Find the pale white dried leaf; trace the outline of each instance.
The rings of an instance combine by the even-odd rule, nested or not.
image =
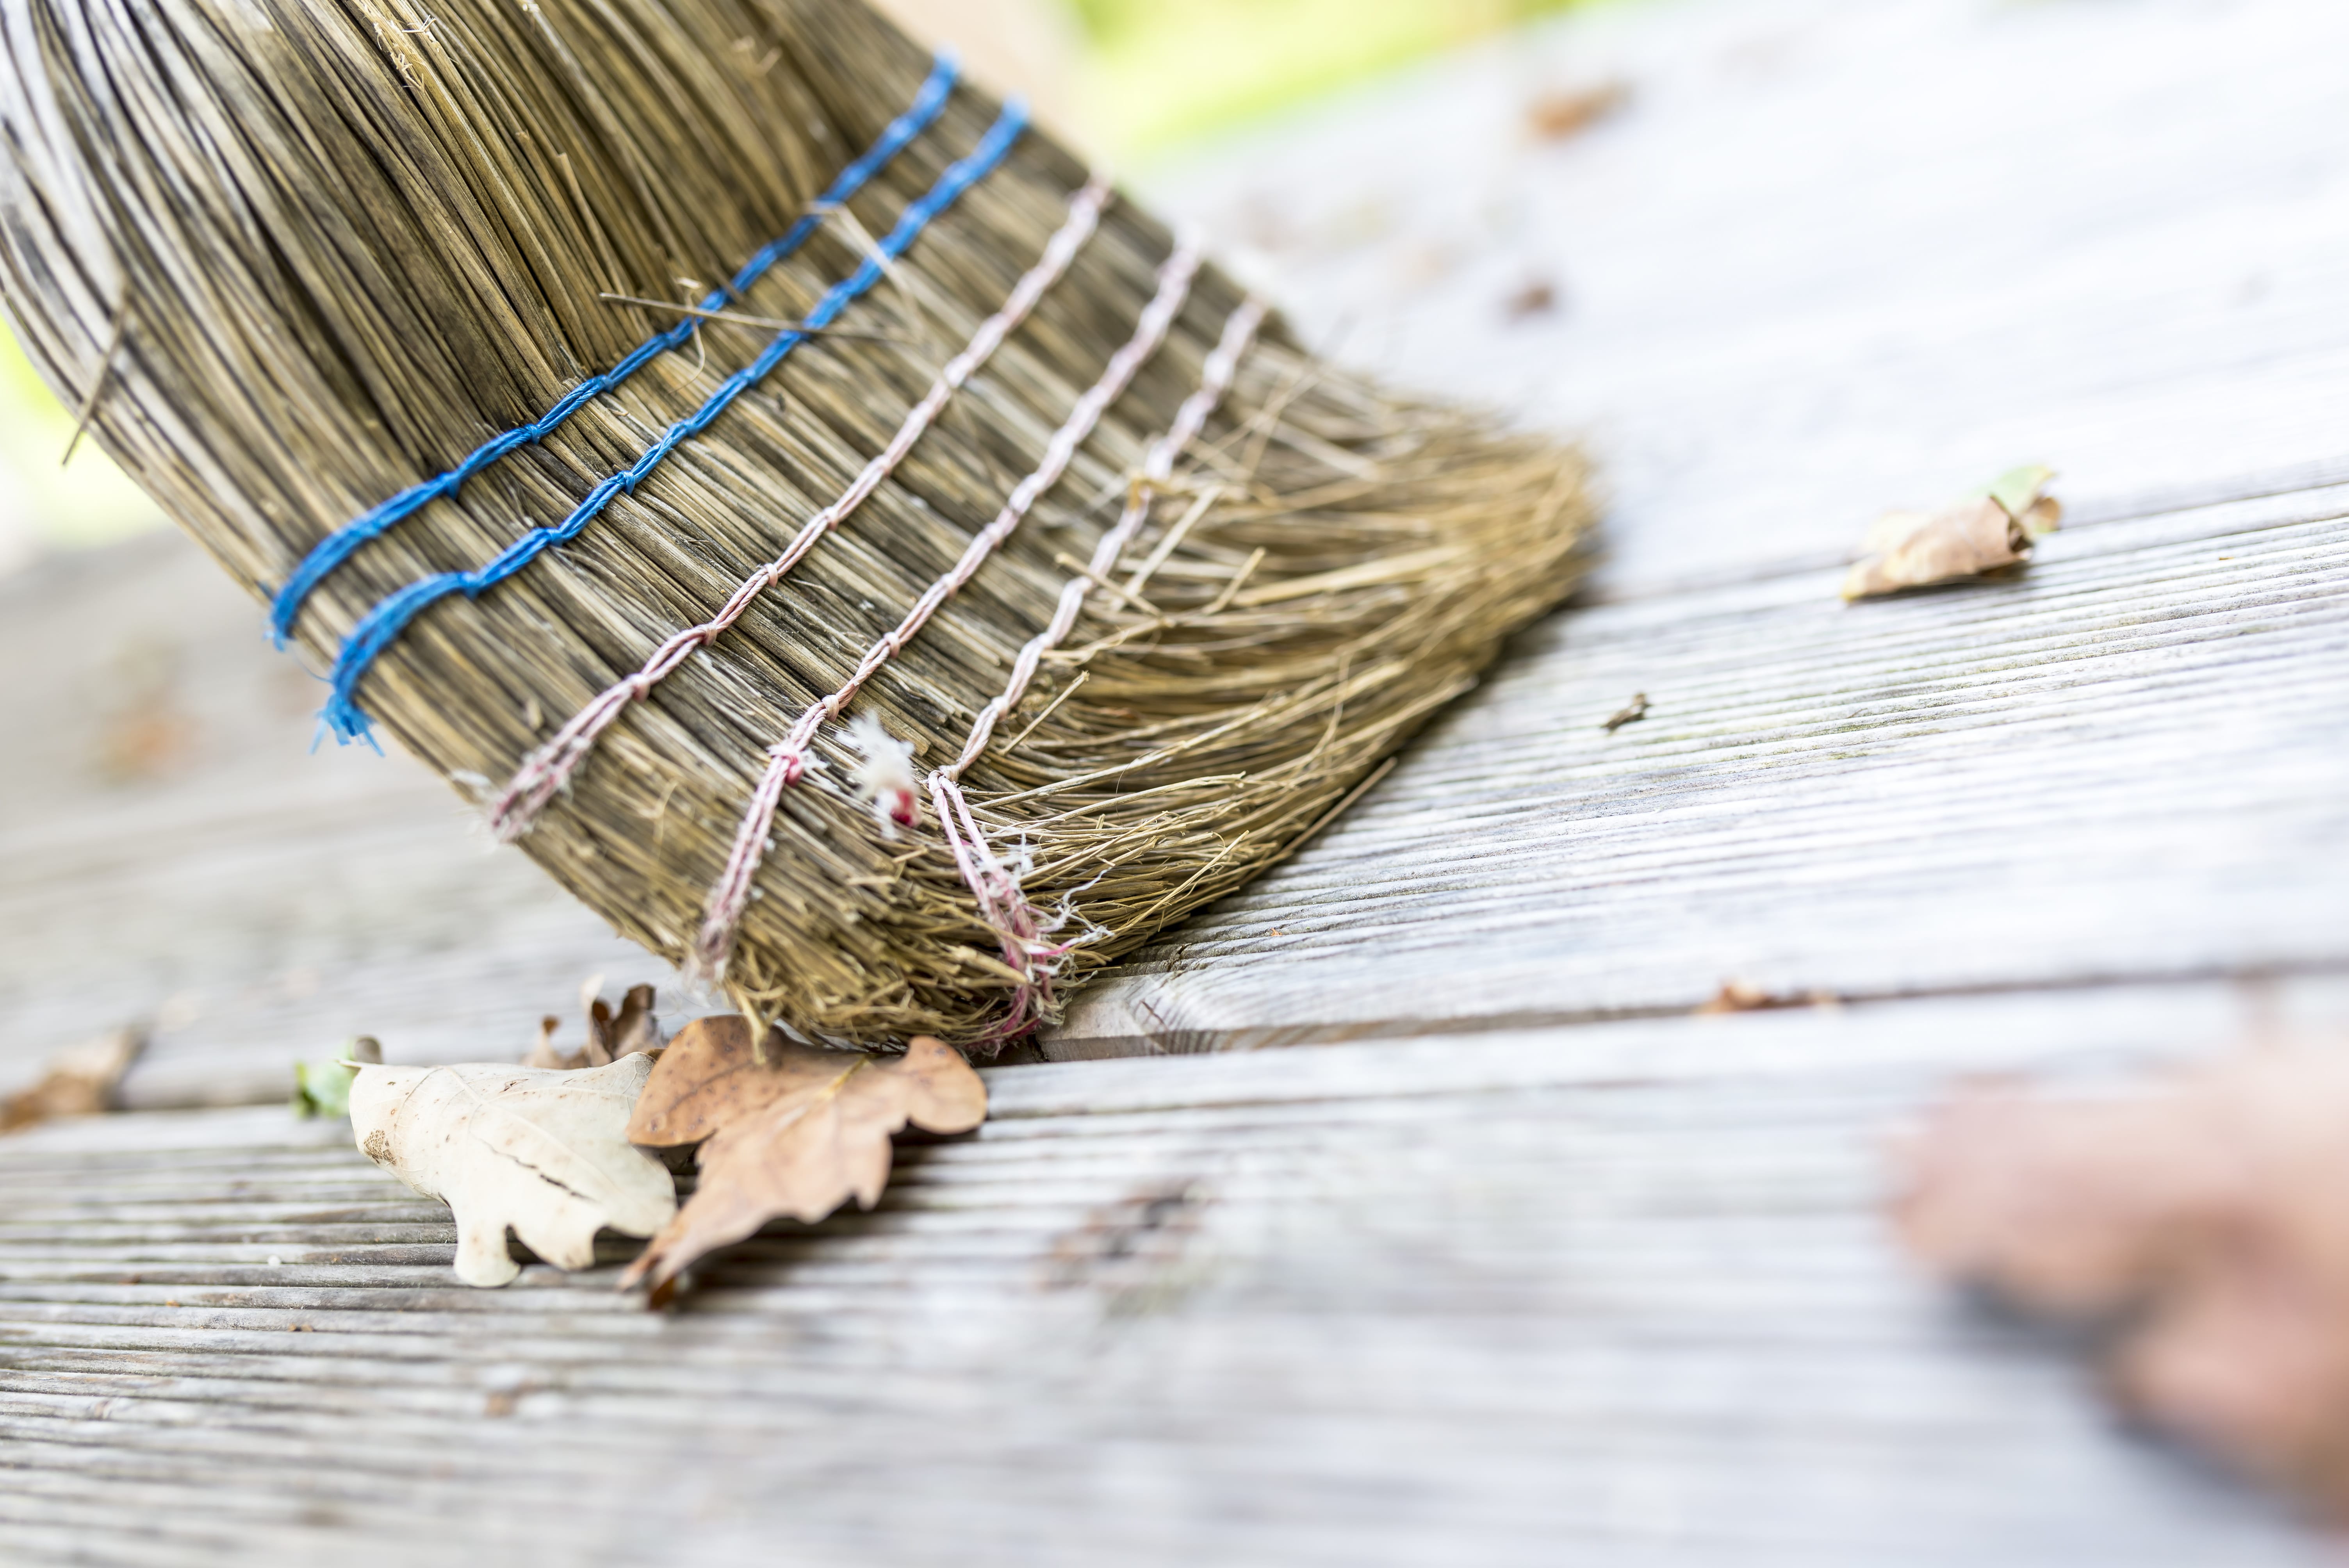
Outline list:
[[[455,1272],[469,1285],[502,1286],[520,1273],[506,1246],[509,1228],[537,1255],[565,1270],[590,1267],[598,1229],[647,1237],[659,1231],[676,1212],[675,1183],[660,1162],[626,1141],[626,1122],[654,1064],[652,1056],[639,1052],[601,1068],[566,1072],[506,1065],[362,1068],[348,1099],[356,1142],[363,1152],[419,1192],[449,1203],[459,1229]]]

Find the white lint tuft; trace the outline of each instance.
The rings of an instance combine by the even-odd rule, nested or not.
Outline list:
[[[861,714],[849,728],[846,738],[864,757],[851,775],[862,799],[870,805],[885,838],[894,841],[901,829],[911,829],[920,821],[913,744],[892,738],[875,717]]]

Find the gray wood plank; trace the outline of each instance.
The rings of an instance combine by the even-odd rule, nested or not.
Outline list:
[[[1733,979],[1776,995],[1898,995],[2140,977],[2341,967],[2349,911],[2349,749],[2339,694],[2349,676],[2349,526],[2341,493],[2325,491],[2057,534],[2021,578],[1846,607],[1830,572],[1601,606],[1545,624],[1478,694],[1444,717],[1391,777],[1297,858],[1076,998],[1052,1052],[1194,1049],[1694,1006]],[[1649,696],[1649,717],[1609,735],[1599,726],[1636,691]]]
[[[1243,251],[1315,335],[1405,380],[1481,399],[1591,438],[1616,500],[1608,591],[1639,593],[1840,561],[1879,509],[1930,502],[2023,460],[2054,464],[2080,516],[2121,516],[2349,478],[2349,109],[2332,67],[2349,47],[2349,12],[2307,0],[2153,0],[2016,5],[1997,0],[1665,0],[1592,8],[1253,130],[1150,174],[1154,194]],[[1533,143],[1522,116],[1537,91],[1618,77],[1635,92],[1626,112],[1562,146]],[[1512,321],[1503,301],[1535,276],[1556,284],[1557,312]]]
[[[1188,1047],[1505,1018],[1693,1006],[1723,981],[1864,994],[2334,962],[2339,896],[2339,524],[2344,492],[2315,491],[2081,529],[2055,538],[2023,581],[1844,610],[1825,573],[1592,609],[1544,628],[1355,812],[1282,872],[1078,1004],[1057,1049],[1072,1054]],[[539,1010],[565,1012],[584,975],[670,979],[518,861],[471,839],[455,801],[404,760],[306,758],[307,714],[237,701],[227,688],[217,758],[160,785],[90,789],[78,813],[41,801],[5,829],[0,901],[16,940],[0,950],[5,1043],[21,1078],[47,1049],[136,1012],[163,1010],[168,1027],[130,1086],[139,1104],[275,1099],[292,1057],[367,1029],[406,1060],[518,1053]],[[248,681],[273,673],[232,593],[160,540],[125,553],[181,605],[214,604],[217,623],[181,645]],[[70,724],[34,712],[22,731],[65,753],[26,769],[73,779]],[[1594,727],[1636,689],[1656,710],[1610,738]],[[64,707],[91,671],[16,688]],[[102,616],[115,606],[88,593],[55,598]]]
[[[662,982],[673,1006],[683,999],[667,966],[616,935],[513,851],[492,849],[455,795],[410,759],[312,745],[321,686],[264,644],[258,611],[183,538],[156,535],[96,552],[48,559],[0,585],[0,1090],[26,1082],[54,1048],[137,1018],[155,1026],[156,1040],[127,1087],[133,1103],[243,1103],[289,1093],[291,1062],[362,1031],[388,1035],[413,1059],[471,1059],[526,1050],[539,1013],[558,1012],[576,1036],[576,990],[588,975]]]
[[[84,1552],[114,1562],[410,1561],[460,1540],[549,1562],[1533,1563],[1588,1556],[1642,1563],[2288,1564],[2323,1555],[2271,1509],[2114,1426],[2064,1348],[1965,1309],[1894,1256],[1875,1214],[1883,1141],[1953,1074],[2001,1069],[2104,1076],[2206,1052],[2248,1028],[2333,1029],[2349,1021],[2349,983],[2139,987],[1604,1025],[1295,1051],[996,1068],[993,1118],[972,1140],[905,1150],[900,1177],[876,1212],[773,1230],[709,1270],[680,1312],[653,1316],[608,1291],[615,1267],[570,1277],[536,1266],[503,1293],[455,1286],[450,1224],[324,1130],[271,1109],[138,1115],[55,1126],[0,1144],[0,1516],[26,1562]]]

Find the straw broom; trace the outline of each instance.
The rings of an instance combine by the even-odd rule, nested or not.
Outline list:
[[[1070,986],[1278,859],[1575,581],[1591,509],[1575,453],[1471,412],[1399,396],[1306,354],[1275,315],[1041,133],[849,0],[1,0],[0,285],[20,339],[89,431],[244,586],[324,684],[329,727],[348,739],[386,732],[480,801],[494,827],[631,939],[719,981],[742,1009],[816,1039],[881,1046],[926,1032],[982,1048],[1048,1021]]]

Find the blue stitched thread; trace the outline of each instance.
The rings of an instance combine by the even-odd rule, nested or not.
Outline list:
[[[275,597],[272,606],[270,637],[283,650],[304,603],[317,584],[363,546],[436,499],[454,495],[464,481],[513,450],[549,436],[588,400],[616,388],[661,354],[688,345],[699,323],[688,317],[643,343],[610,370],[580,383],[538,420],[492,438],[449,471],[405,490],[331,534],[310,551]],[[820,200],[828,206],[846,201],[935,121],[949,99],[959,71],[953,56],[941,54],[915,99],[864,155],[843,170]],[[725,287],[704,297],[698,308],[717,311],[742,294],[771,267],[801,246],[822,221],[812,212],[755,254]]]
[[[521,570],[551,545],[576,537],[616,496],[634,490],[680,443],[702,431],[740,395],[770,374],[808,335],[801,330],[781,332],[750,365],[728,377],[698,410],[674,424],[627,469],[602,480],[560,524],[526,533],[476,572],[443,573],[414,583],[382,600],[365,616],[343,645],[332,675],[333,696],[320,717],[341,741],[367,738],[368,720],[355,704],[355,691],[373,659],[427,606],[454,593],[473,597]],[[1025,104],[1013,99],[973,152],[947,170],[926,196],[906,209],[891,232],[877,245],[882,259],[900,258],[929,222],[1001,161],[1027,126]],[[866,258],[853,275],[832,288],[804,320],[810,329],[826,326],[885,276],[880,258]]]

